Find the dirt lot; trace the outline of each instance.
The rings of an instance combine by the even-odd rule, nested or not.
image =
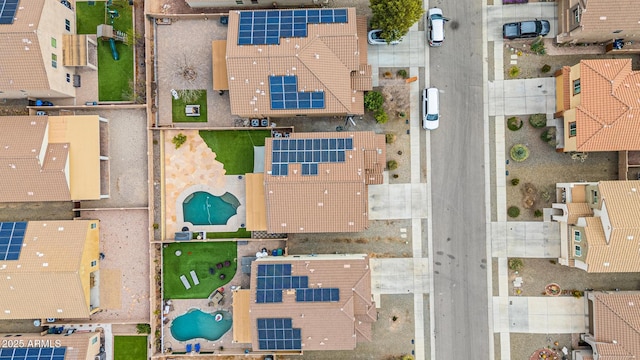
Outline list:
[[[618,178],[617,157],[617,152],[605,152],[589,153],[585,161],[572,160],[571,155],[563,153],[557,153],[554,147],[542,141],[540,135],[544,129],[536,129],[529,124],[528,117],[522,117],[524,124],[520,130],[514,131],[505,128],[505,158],[509,161],[505,169],[510,173],[507,177],[507,206],[518,206],[521,210],[519,218],[509,220],[524,221],[542,220],[542,217],[534,217],[534,211],[550,207],[555,198],[555,184],[562,182],[613,180]],[[524,161],[519,163],[510,159],[509,152],[512,146],[519,143],[524,144],[529,148],[530,156]],[[529,209],[525,208],[524,199],[527,194],[525,190],[527,184],[531,184],[536,190],[532,195],[535,202]],[[519,179],[519,183],[516,187],[511,185],[511,179]]]

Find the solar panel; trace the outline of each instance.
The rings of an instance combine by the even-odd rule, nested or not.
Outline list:
[[[282,289],[291,289],[292,287],[291,264],[269,264],[267,265],[258,265],[258,270],[256,296],[256,303],[269,303],[282,302]]]
[[[324,92],[320,91],[308,92],[298,92],[297,80],[297,76],[293,75],[285,76],[269,76],[270,101],[272,109],[323,109],[325,106],[325,97]]]
[[[301,302],[335,302],[339,301],[339,288],[316,288],[312,289],[306,288],[308,289],[300,289],[296,290],[296,301]]]
[[[17,11],[19,0],[0,0],[0,24],[12,24],[14,20],[16,11]]]
[[[19,258],[22,247],[27,224],[26,222],[0,222],[0,261],[5,260],[18,260]]]
[[[301,328],[292,328],[292,322],[291,318],[257,318],[258,332],[258,342],[260,350],[297,350],[301,349]]]
[[[315,175],[319,174],[318,163],[334,163],[346,161],[346,151],[353,151],[353,138],[324,138],[322,139],[281,139],[273,140],[271,164],[272,168],[271,175],[276,176],[284,176],[288,175],[288,164],[293,163],[301,163],[301,174],[305,176]]]
[[[4,348],[0,349],[0,359],[3,360],[64,360],[66,353],[66,347],[51,348],[51,347],[36,347],[32,348]]]
[[[240,14],[238,28],[238,45],[258,45],[262,44],[275,45],[279,44],[280,38],[301,37],[307,37],[308,24],[335,23],[348,23],[348,14],[346,9],[324,9],[322,10],[273,10],[251,11],[241,11]]]

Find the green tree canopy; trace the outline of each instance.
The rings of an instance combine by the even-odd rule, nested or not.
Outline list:
[[[421,0],[370,0],[370,5],[373,15],[371,22],[372,28],[381,29],[382,31],[381,37],[385,39],[388,43],[395,40],[399,40],[402,36],[406,34],[411,26],[421,18],[424,12]]]

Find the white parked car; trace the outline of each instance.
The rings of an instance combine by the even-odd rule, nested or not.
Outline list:
[[[427,13],[428,23],[428,37],[429,45],[433,47],[436,46],[441,46],[444,40],[444,25],[445,19],[443,16],[443,11],[439,8],[430,8]]]
[[[438,128],[439,124],[439,92],[437,88],[427,88],[423,90],[422,98],[423,106],[423,120],[422,124],[424,129],[430,130],[434,130]]]
[[[388,43],[385,39],[381,37],[382,30],[378,29],[373,30],[369,31],[368,36],[368,43],[372,45],[385,45],[389,44],[392,45],[396,45],[400,43],[403,39],[403,38],[398,39],[400,40],[395,40]]]
[[[179,98],[178,92],[174,89],[171,89],[171,94],[175,100],[178,100]]]

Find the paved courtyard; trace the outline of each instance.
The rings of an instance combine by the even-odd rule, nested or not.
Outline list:
[[[228,91],[221,96],[213,90],[212,59],[212,40],[226,40],[227,28],[220,24],[217,17],[212,17],[207,20],[199,19],[189,20],[185,19],[175,20],[169,25],[158,25],[156,35],[157,43],[156,54],[158,74],[158,102],[159,124],[163,126],[172,125],[179,127],[232,127],[235,116],[231,116]],[[183,123],[173,123],[171,118],[172,110],[172,102],[171,89],[180,90],[182,85],[185,89],[201,89],[207,91],[208,122]],[[185,81],[176,74],[182,64],[189,64],[197,71],[197,78],[191,82]]]

